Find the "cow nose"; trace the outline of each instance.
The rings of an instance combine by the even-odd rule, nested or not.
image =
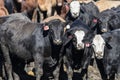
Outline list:
[[[62,43],[63,42],[59,39],[55,39],[54,42],[54,43],[58,45]]]
[[[107,29],[103,28],[101,31],[103,32],[107,32]]]
[[[77,13],[72,13],[75,15],[77,15]]]
[[[103,57],[103,53],[100,51],[99,50],[96,54],[97,59],[98,58],[102,58]]]
[[[82,49],[83,48],[83,44],[78,44],[77,47],[77,49]]]

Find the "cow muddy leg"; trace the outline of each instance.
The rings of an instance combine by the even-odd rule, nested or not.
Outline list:
[[[64,72],[65,70],[68,76],[68,80],[72,80],[73,75],[73,71],[70,64],[69,63],[69,62],[65,56],[64,56],[63,60],[64,58],[64,65],[63,63],[64,68]]]
[[[19,75],[14,72],[13,74],[14,78],[14,80],[20,80],[19,76],[17,76]]]
[[[118,74],[115,74],[115,80],[120,80],[120,73],[116,73]]]
[[[43,56],[39,53],[38,53],[34,55],[35,67],[36,80],[40,80],[40,79],[43,74],[43,67],[42,69],[43,63]]]
[[[1,44],[2,52],[3,50],[3,55],[5,59],[6,63],[5,61],[5,68],[8,76],[8,80],[13,80],[12,71],[12,64],[10,58],[9,52],[7,47],[3,44]]]
[[[59,80],[59,75],[60,71],[59,73],[61,64],[58,64],[58,65],[54,71],[53,73],[54,77],[54,80]]]

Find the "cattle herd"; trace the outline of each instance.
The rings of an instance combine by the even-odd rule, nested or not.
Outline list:
[[[89,66],[97,68],[100,75],[100,80],[120,80],[120,22],[120,4],[116,7],[112,7],[111,9],[107,9],[101,12],[98,7],[94,4],[97,0],[86,3],[75,0],[0,0],[0,80],[99,80],[97,79],[91,79],[89,76]]]

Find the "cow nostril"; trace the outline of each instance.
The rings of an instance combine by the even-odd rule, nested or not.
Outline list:
[[[79,45],[78,43],[78,47],[81,47],[80,43]]]
[[[78,44],[77,47],[77,48],[81,48],[79,49],[83,48],[83,45],[82,44]]]
[[[96,53],[98,56],[102,56],[102,51],[101,53],[100,51]]]
[[[77,15],[77,13],[72,13],[75,15]]]
[[[82,47],[82,44],[78,44],[78,47]]]

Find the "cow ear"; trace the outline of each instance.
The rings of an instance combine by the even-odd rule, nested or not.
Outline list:
[[[112,46],[107,42],[106,41],[106,46],[108,49],[112,49]]]
[[[105,39],[106,42],[110,42],[112,40],[112,36],[110,36]]]
[[[49,31],[48,32],[49,28],[49,25],[44,23],[42,28],[43,30],[43,35],[44,37],[47,36]]]

